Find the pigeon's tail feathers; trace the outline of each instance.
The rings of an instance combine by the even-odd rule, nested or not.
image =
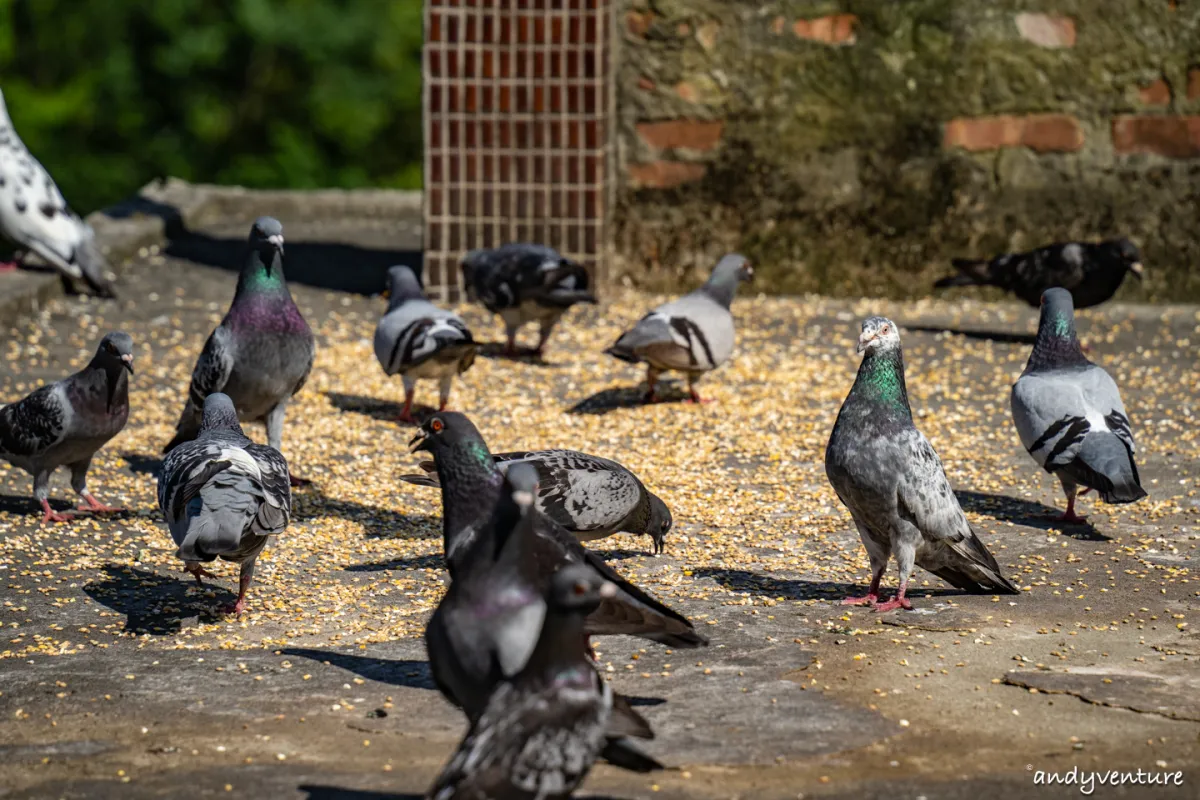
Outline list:
[[[709,640],[692,629],[684,629],[679,631],[642,633],[637,635],[671,648],[691,649],[709,646]]]
[[[1005,594],[1014,595],[1019,593],[1018,587],[1002,575],[998,563],[975,533],[971,532],[968,536],[949,545],[949,557],[930,571],[956,588],[967,592],[981,594]]]
[[[414,485],[436,488],[440,488],[440,483],[437,473],[430,474],[413,474],[400,476],[400,480],[407,482]]]
[[[76,256],[83,278],[94,292],[100,297],[113,298],[117,296],[112,283],[108,276],[109,270],[108,262],[100,251],[89,225],[86,234],[76,249]]]
[[[612,711],[606,733],[612,738],[628,736],[648,740],[654,739],[655,735],[649,723],[632,707],[627,698],[614,692]]]
[[[646,773],[663,770],[664,766],[658,761],[641,751],[628,740],[624,738],[614,738],[608,740],[601,753],[601,757],[610,764],[633,772]]]
[[[593,293],[587,290],[568,289],[553,289],[545,295],[545,300],[550,304],[566,308],[578,303],[596,304],[598,302]]]
[[[945,277],[935,282],[934,288],[945,288],[963,286],[990,285],[992,281],[989,270],[989,262],[985,260],[956,258],[951,261],[953,267],[958,271],[955,275]]]
[[[199,556],[196,560],[207,561],[217,556],[236,553],[241,547],[243,535],[254,515],[255,507],[247,502],[235,486],[219,485],[215,481],[202,488],[200,495],[189,503],[187,529],[179,554],[186,560],[193,560],[192,556]]]
[[[1112,432],[1094,430],[1085,436],[1079,447],[1075,460],[1061,470],[1078,483],[1096,490],[1104,502],[1114,504],[1125,504],[1135,502],[1148,495],[1141,486],[1137,467],[1128,446]]]
[[[675,342],[668,317],[652,312],[637,323],[633,328],[621,335],[605,352],[619,359],[636,364],[642,360],[638,352],[643,348],[657,344],[671,344]]]

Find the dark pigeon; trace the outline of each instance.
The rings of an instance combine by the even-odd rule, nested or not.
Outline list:
[[[537,470],[538,483],[537,507],[544,514],[583,541],[599,540],[620,532],[649,535],[653,542],[655,554],[662,553],[665,536],[674,524],[670,510],[658,496],[648,491],[635,474],[617,462],[577,451],[553,449],[493,454],[493,459],[502,472],[515,463],[530,464]],[[400,476],[402,480],[416,485],[440,487],[434,462],[426,460],[419,465],[425,474]]]
[[[232,400],[221,392],[206,396],[198,438],[181,444],[165,457],[158,485],[158,503],[187,570],[202,584],[201,577],[215,577],[202,566],[218,558],[240,565],[239,591],[236,603],[224,610],[240,614],[244,609],[257,558],[271,537],[282,533],[290,521],[291,499],[288,463],[274,447],[255,444],[243,434]]]
[[[432,800],[515,800],[519,798],[553,800],[567,797],[581,784],[597,758],[624,742],[608,736],[615,697],[610,686],[596,671],[583,646],[584,619],[600,602],[615,595],[617,589],[583,564],[563,566],[553,577],[543,602],[545,613],[530,656],[516,676],[498,681],[458,749],[426,796]],[[656,761],[637,752],[636,770],[643,772],[663,768]]]
[[[1028,363],[1011,391],[1011,412],[1023,445],[1038,464],[1060,479],[1067,501],[1067,510],[1058,520],[1079,523],[1086,519],[1075,514],[1074,507],[1078,486],[1096,490],[1104,502],[1118,504],[1133,503],[1145,497],[1134,458],[1135,446],[1131,424],[1114,380],[1105,370],[1089,361],[1083,354],[1076,335],[1071,294],[1062,288],[1053,288],[1043,294],[1038,333]]]
[[[43,386],[24,398],[0,409],[0,458],[34,475],[34,495],[44,511],[43,522],[71,520],[71,515],[53,511],[48,503],[50,475],[60,466],[68,466],[71,473],[71,486],[87,504],[80,509],[101,513],[121,511],[100,503],[87,489],[86,478],[94,454],[125,427],[129,413],[128,380],[133,371],[132,339],[124,332],[113,332],[103,338],[93,358],[83,370],[55,383]]]
[[[520,327],[529,322],[539,322],[539,339],[534,353],[541,355],[552,330],[564,313],[575,304],[597,302],[590,288],[591,280],[584,267],[564,257],[552,248],[537,244],[513,243],[493,249],[474,250],[468,253],[461,264],[462,279],[468,299],[480,303],[491,312],[500,315],[505,324],[508,355],[516,354],[515,337]]]
[[[315,358],[314,336],[293,300],[284,277],[282,225],[271,217],[260,217],[251,228],[246,258],[229,311],[208,339],[194,367],[187,401],[173,438],[162,451],[167,452],[199,435],[204,399],[217,391],[230,396],[241,421],[264,421],[270,447],[282,451],[282,433],[287,402],[304,387]]]
[[[1031,306],[1038,306],[1043,292],[1052,287],[1061,287],[1069,290],[1077,308],[1092,307],[1111,299],[1128,273],[1142,281],[1144,273],[1138,249],[1130,240],[1124,238],[1096,243],[1059,243],[1024,253],[1002,255],[990,260],[955,259],[951,262],[959,274],[940,279],[933,285],[938,289],[959,286],[994,286],[1013,293]]]
[[[962,590],[974,593],[1017,594],[1018,588],[1002,575],[998,564],[971,528],[949,484],[940,460],[927,439],[914,425],[908,401],[899,333],[895,323],[879,316],[864,320],[857,350],[865,353],[855,382],[838,415],[825,455],[826,475],[840,499],[850,512],[870,559],[873,577],[866,597],[846,599],[845,604],[877,604],[879,585],[890,555],[894,553],[899,567],[899,589],[895,599],[876,605],[878,611],[912,607],[906,593],[914,563]]]

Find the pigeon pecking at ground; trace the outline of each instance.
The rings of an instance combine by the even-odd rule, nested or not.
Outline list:
[[[619,532],[650,535],[656,555],[662,552],[665,538],[673,523],[671,512],[662,499],[649,491],[635,474],[615,461],[572,450],[551,449],[547,450],[493,454],[493,459],[502,472],[517,464],[530,464],[536,469],[538,480],[537,506],[540,511],[582,541],[600,540]],[[440,487],[434,462],[424,461],[419,464],[425,475],[402,475],[400,479],[416,485]]]
[[[162,451],[166,453],[198,436],[205,397],[217,391],[230,396],[241,421],[264,421],[270,447],[282,451],[282,433],[286,407],[291,397],[301,390],[311,370],[315,354],[314,336],[291,296],[282,271],[283,237],[281,224],[272,217],[262,217],[254,222],[249,235],[248,252],[231,305],[220,325],[211,333],[194,367],[187,400],[173,438]]]
[[[646,402],[657,401],[656,385],[660,372],[674,370],[686,373],[690,400],[702,403],[694,385],[700,375],[721,365],[731,356],[735,340],[735,327],[730,308],[740,282],[752,280],[753,268],[742,255],[728,254],[720,260],[709,279],[700,289],[659,307],[647,314],[631,329],[623,334],[604,352],[629,363],[646,363],[648,388]]]
[[[1025,253],[1002,255],[990,260],[955,259],[951,262],[959,274],[940,279],[934,284],[935,288],[978,285],[995,286],[1015,294],[1031,306],[1037,306],[1044,291],[1055,286],[1069,289],[1077,308],[1091,307],[1109,300],[1119,288],[1128,272],[1141,281],[1144,273],[1137,247],[1126,238],[1097,243],[1067,243],[1055,244]]]
[[[240,564],[239,593],[235,604],[222,610],[240,615],[244,609],[256,562],[270,537],[285,531],[292,511],[288,464],[276,448],[255,444],[243,434],[234,405],[227,395],[213,392],[204,399],[201,427],[197,438],[176,448],[165,458],[158,484],[158,503],[178,549],[177,554],[199,584],[202,577],[216,577],[202,567],[217,558]]]
[[[596,672],[583,643],[584,618],[604,599],[613,596],[617,588],[583,565],[568,565],[554,575],[544,601],[544,621],[530,633],[537,639],[523,668],[516,675],[498,682],[457,750],[426,796],[432,800],[506,800],[510,798],[567,798],[580,785],[598,757],[613,747],[608,735],[615,697],[610,685]],[[662,769],[662,765],[643,755],[639,772]]]
[[[469,252],[461,263],[462,278],[468,299],[480,303],[491,312],[501,316],[506,330],[506,351],[510,356],[516,353],[515,335],[524,324],[535,321],[539,323],[539,341],[533,352],[540,357],[553,328],[568,309],[578,303],[597,303],[590,289],[590,278],[584,267],[564,257],[552,248],[537,244],[513,243],[493,249],[482,249]]]
[[[72,487],[86,503],[81,510],[103,513],[122,511],[102,504],[87,490],[86,477],[94,454],[125,427],[129,413],[128,379],[133,372],[133,350],[130,335],[114,331],[103,338],[94,356],[84,369],[58,382],[41,387],[22,399],[0,408],[0,458],[34,475],[34,495],[44,511],[43,522],[64,522],[72,516],[53,511],[49,504],[49,480],[55,469],[65,465],[70,469]]]
[[[59,189],[47,171],[27,149],[15,130],[3,97],[0,92],[0,232],[24,251],[32,252],[70,279],[82,279],[101,297],[115,297],[106,261],[97,246],[93,229],[68,207]],[[16,261],[0,265],[0,272],[17,268]]]
[[[387,376],[401,374],[405,392],[405,405],[398,419],[404,422],[415,423],[411,410],[417,379],[427,378],[439,380],[439,410],[445,410],[454,377],[466,371],[475,360],[476,344],[464,321],[455,313],[438,307],[427,299],[414,272],[407,266],[399,265],[391,268],[388,275],[388,310],[378,323],[374,337],[374,351]]]
[[[1037,463],[1060,480],[1067,499],[1067,509],[1058,521],[1082,522],[1086,519],[1075,514],[1074,507],[1078,486],[1096,490],[1105,503],[1128,504],[1145,497],[1134,458],[1135,445],[1130,422],[1112,376],[1084,356],[1076,335],[1071,294],[1062,288],[1052,288],[1043,294],[1037,338],[1025,369],[1011,390],[1011,409],[1020,440]]]
[[[454,412],[439,412],[424,422],[413,440],[414,450],[425,450],[433,456],[442,490],[444,551],[447,567],[453,581],[472,556],[472,546],[481,536],[480,527],[488,518],[501,493],[503,475],[475,426],[464,415]],[[588,635],[635,635],[675,648],[707,646],[707,640],[696,632],[691,622],[627,581],[593,551],[586,548],[569,532],[538,511],[534,516],[535,535],[532,539],[532,558],[538,568],[538,589],[543,591],[553,571],[568,563],[584,563],[618,587],[617,595],[606,600],[587,618]]]
[[[857,349],[864,354],[854,385],[841,408],[825,452],[826,473],[841,502],[849,509],[870,559],[872,578],[866,597],[845,599],[846,604],[873,604],[880,611],[912,607],[906,593],[914,563],[961,590],[977,593],[1017,594],[1018,588],[1002,575],[996,561],[970,527],[946,476],[939,458],[926,437],[914,426],[907,396],[900,336],[895,323],[880,316],[864,320]],[[893,553],[899,566],[899,588],[895,599],[877,605],[881,578]]]

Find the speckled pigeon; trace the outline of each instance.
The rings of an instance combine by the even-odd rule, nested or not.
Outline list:
[[[473,363],[476,353],[476,345],[470,331],[459,316],[428,301],[415,274],[409,266],[400,265],[390,268],[388,278],[389,307],[376,328],[374,339],[375,354],[387,375],[401,374],[405,392],[405,404],[399,420],[414,423],[411,411],[417,379],[427,378],[439,380],[439,410],[445,410],[454,377],[466,371]]]
[[[34,495],[44,511],[43,522],[71,520],[71,515],[53,511],[48,503],[50,475],[60,466],[69,466],[72,487],[86,503],[81,509],[101,513],[122,511],[100,503],[87,489],[86,478],[94,454],[125,427],[129,413],[128,376],[133,374],[132,339],[125,332],[112,332],[103,337],[94,356],[84,369],[58,382],[41,387],[22,399],[0,408],[0,458],[34,475]]]
[[[653,542],[655,554],[662,553],[665,536],[673,524],[671,512],[662,499],[647,490],[635,474],[615,461],[572,450],[552,449],[494,454],[493,459],[502,472],[517,463],[530,464],[536,469],[538,480],[537,506],[541,512],[583,541],[599,540],[620,532],[649,535]],[[440,487],[434,462],[426,460],[419,465],[426,474],[401,476],[402,480],[416,485]]]
[[[671,370],[684,372],[687,378],[689,396],[693,402],[702,402],[694,386],[700,375],[721,365],[732,355],[735,339],[735,327],[730,308],[740,282],[752,280],[753,268],[742,255],[728,254],[719,261],[708,281],[699,289],[676,300],[660,306],[646,315],[631,329],[623,334],[604,352],[629,363],[646,362],[648,390],[645,401],[657,401],[656,385],[660,372]]]
[[[523,668],[514,676],[499,681],[491,691],[481,715],[473,721],[467,735],[426,796],[432,800],[504,800],[524,798],[551,800],[569,797],[582,782],[598,757],[614,746],[608,734],[615,696],[609,684],[598,674],[583,646],[584,619],[601,601],[614,595],[616,587],[582,564],[564,566],[553,577],[544,601],[544,622],[532,632],[537,640]],[[663,768],[656,762],[641,754],[639,772]]]
[[[826,474],[841,501],[850,511],[870,560],[873,577],[866,597],[846,599],[845,604],[875,604],[878,611],[912,607],[906,593],[914,563],[962,590],[974,593],[1016,594],[1019,589],[1003,576],[996,561],[971,528],[949,484],[940,460],[928,440],[914,425],[908,401],[899,331],[895,323],[880,316],[864,320],[857,350],[864,354],[855,382],[838,415],[825,455]],[[899,588],[895,599],[877,605],[881,578],[893,552],[899,566]]]
[[[68,207],[59,189],[47,171],[27,149],[15,130],[3,97],[0,92],[0,232],[24,251],[32,252],[70,279],[83,279],[101,297],[115,297],[108,271],[109,267],[96,243],[93,229]],[[0,272],[16,268],[17,263],[0,264]]]
[[[1078,486],[1096,490],[1104,502],[1118,504],[1132,503],[1145,497],[1134,458],[1135,446],[1131,425],[1117,387],[1110,374],[1084,357],[1076,335],[1071,295],[1063,288],[1053,288],[1044,292],[1037,336],[1027,365],[1011,391],[1011,410],[1022,443],[1037,463],[1059,479],[1067,499],[1067,509],[1058,521],[1082,522],[1086,519],[1075,514],[1074,507]]]
[[[158,502],[186,569],[202,584],[201,577],[216,577],[202,567],[217,558],[240,564],[239,589],[236,604],[223,610],[239,615],[244,609],[256,561],[271,536],[281,534],[290,522],[291,498],[288,464],[276,448],[255,444],[243,434],[232,400],[222,393],[212,393],[204,399],[201,428],[196,439],[183,443],[166,456],[158,484]]]
[[[194,439],[199,432],[204,398],[217,391],[228,395],[236,407],[240,421],[264,421],[270,447],[281,451],[284,416],[289,399],[301,390],[311,370],[315,354],[314,336],[293,300],[285,280],[282,263],[283,249],[282,225],[272,217],[260,217],[253,225],[249,235],[248,252],[229,311],[208,339],[194,367],[187,401],[174,437],[163,450],[167,453],[182,443]]]
[[[504,477],[475,426],[464,416],[455,412],[438,412],[423,423],[413,441],[416,450],[425,450],[433,456],[442,490],[444,550],[448,570],[453,580],[464,563],[500,495]],[[618,587],[617,595],[603,602],[587,621],[588,635],[633,634],[675,648],[699,647],[708,643],[686,618],[654,599],[622,577],[593,551],[586,548],[569,532],[538,511],[534,516],[536,536],[532,537],[533,560],[537,567],[538,590],[543,591],[552,573],[565,563],[585,563]]]
[[[980,285],[995,286],[1013,293],[1030,305],[1037,306],[1044,291],[1053,287],[1067,288],[1072,295],[1076,307],[1083,308],[1094,306],[1111,299],[1128,273],[1142,281],[1144,273],[1138,249],[1130,240],[1122,238],[1098,243],[1059,243],[1024,253],[1002,255],[990,260],[955,259],[951,262],[959,274],[940,279],[934,284],[935,288]]]
[[[539,323],[539,340],[534,352],[540,356],[554,326],[569,308],[578,303],[597,303],[590,289],[590,278],[584,267],[564,257],[552,248],[537,244],[513,243],[493,249],[474,250],[468,253],[461,264],[462,276],[468,299],[480,303],[490,311],[500,315],[505,324],[508,355],[516,354],[515,340],[518,329],[526,323],[535,321]]]

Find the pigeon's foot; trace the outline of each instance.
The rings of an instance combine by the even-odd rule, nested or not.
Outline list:
[[[873,606],[877,604],[879,598],[877,594],[873,593],[869,593],[861,597],[846,597],[841,601],[841,605],[850,605],[855,606],[868,605]]]
[[[41,504],[44,514],[42,519],[42,523],[54,522],[59,523],[71,521],[74,517],[71,513],[63,513],[57,512],[50,508],[48,500],[42,500]]]
[[[412,415],[411,411],[405,410],[400,413],[396,418],[398,422],[415,425],[418,424],[418,420]]]
[[[99,502],[92,494],[86,494],[82,496],[85,503],[77,508],[82,511],[89,511],[95,513],[122,513],[126,511],[126,508],[108,506]]]
[[[239,597],[235,603],[231,604],[226,604],[220,607],[221,613],[226,614],[239,615],[245,611],[246,605],[245,597]]]
[[[874,610],[878,613],[882,613],[898,609],[912,610],[912,603],[900,593],[895,598],[876,605]]]
[[[8,262],[0,262],[0,273],[7,272],[17,271],[21,266],[15,261]]]
[[[293,475],[289,475],[289,482],[291,487],[302,487],[312,485],[312,480],[300,478]]]
[[[1058,516],[1049,517],[1050,521],[1058,522],[1062,522],[1070,524],[1084,524],[1087,520],[1087,516],[1082,516],[1077,514],[1071,509]]]
[[[688,402],[695,404],[708,404],[714,402],[711,398],[706,399],[701,397],[694,389],[689,391],[689,395]]]
[[[187,564],[184,569],[194,577],[198,585],[203,585],[202,578],[206,577],[216,579],[218,576],[205,569],[199,564]]]

